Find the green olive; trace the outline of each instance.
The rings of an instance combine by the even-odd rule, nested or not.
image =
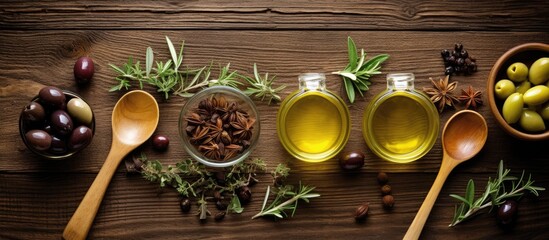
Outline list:
[[[503,117],[507,123],[512,124],[518,122],[522,113],[524,103],[523,100],[523,95],[519,93],[512,93],[505,101],[502,110]]]
[[[544,122],[542,118],[537,112],[531,110],[525,109],[527,110],[524,110],[520,117],[520,119],[519,123],[522,128],[527,131],[532,132],[536,132],[543,131],[545,130],[545,126]]]
[[[549,88],[543,85],[539,85],[531,88],[526,91],[523,96],[523,100],[525,104],[532,105],[537,105],[542,104],[548,100],[549,100]]]
[[[545,57],[537,60],[531,65],[529,73],[529,80],[535,85],[539,85],[549,80],[549,57]]]
[[[516,92],[523,94],[529,89],[530,89],[532,85],[529,81],[525,81],[521,83],[519,83],[521,84],[516,87]]]
[[[513,82],[507,79],[503,79],[501,80],[500,80],[496,83],[494,91],[497,98],[501,100],[503,100],[507,98],[510,95],[515,92],[515,86]]]
[[[549,102],[545,104],[539,111],[540,114],[543,119],[549,121]]]
[[[528,68],[525,64],[520,62],[517,62],[510,65],[507,70],[507,75],[509,79],[515,82],[521,82],[526,80],[528,76]]]

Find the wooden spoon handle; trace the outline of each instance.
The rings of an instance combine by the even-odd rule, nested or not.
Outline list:
[[[63,238],[68,240],[77,239],[86,239],[88,233],[90,229],[98,210],[107,188],[119,164],[124,156],[129,152],[123,147],[120,149],[112,146],[105,162],[83,199],[68,223],[63,233]]]
[[[446,161],[443,159],[441,167],[437,176],[432,186],[420,208],[414,219],[412,223],[408,229],[403,239],[406,240],[415,240],[419,239],[419,237],[435,202],[446,179],[451,171],[455,166],[451,164],[445,164],[445,162],[455,161],[454,160]]]

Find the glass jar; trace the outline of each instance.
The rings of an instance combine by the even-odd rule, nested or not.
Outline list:
[[[213,86],[200,91],[190,98],[184,105],[180,113],[178,126],[179,132],[184,148],[189,155],[196,160],[210,167],[227,167],[239,163],[248,157],[256,146],[259,138],[260,130],[260,126],[259,115],[255,105],[251,99],[239,90],[231,87],[221,86]],[[246,122],[240,121],[241,117]]]
[[[306,73],[299,76],[299,90],[292,93],[283,101],[277,115],[277,130],[280,141],[285,149],[293,156],[301,160],[309,162],[319,162],[327,160],[338,154],[344,147],[350,135],[350,122],[349,111],[342,99],[338,96],[326,89],[325,79],[325,75],[321,73]]]
[[[374,154],[386,160],[399,163],[405,163],[414,161],[425,155],[433,146],[438,136],[440,123],[438,113],[436,107],[424,93],[415,90],[414,85],[415,76],[411,73],[396,73],[387,75],[387,89],[375,96],[366,109],[364,113],[363,124],[363,135],[367,145]]]

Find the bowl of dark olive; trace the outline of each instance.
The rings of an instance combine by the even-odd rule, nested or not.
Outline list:
[[[549,45],[542,43],[527,43],[512,48],[505,52],[496,62],[493,66],[488,77],[487,86],[488,100],[491,111],[495,118],[496,122],[505,132],[514,137],[522,140],[535,141],[549,140]]]
[[[260,129],[259,116],[255,105],[251,99],[240,91],[234,88],[222,86],[214,86],[201,91],[197,93],[186,102],[181,111],[179,119],[179,133],[182,139],[183,147],[190,156],[196,160],[210,167],[225,167],[233,165],[247,158],[256,146],[259,137]]]
[[[19,124],[19,130],[22,139],[27,148],[36,154],[46,159],[55,160],[59,160],[69,158],[86,147],[91,143],[95,130],[95,118],[92,109],[85,100],[75,93],[52,86],[48,86],[41,89],[38,94],[25,106],[20,115]]]

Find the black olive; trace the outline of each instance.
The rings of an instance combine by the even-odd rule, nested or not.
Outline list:
[[[45,106],[55,109],[64,109],[66,105],[66,98],[64,93],[58,88],[51,86],[50,86],[42,88],[39,92],[39,97],[42,102]]]
[[[357,152],[349,152],[342,155],[339,162],[341,168],[347,170],[360,169],[364,164],[365,155],[361,152],[359,151],[355,151]]]
[[[56,136],[52,136],[51,145],[49,149],[49,152],[56,154],[63,154],[67,152],[67,147],[66,140],[64,140],[61,138]]]
[[[46,150],[50,148],[52,142],[52,138],[49,134],[42,130],[31,130],[25,134],[25,138],[28,144],[33,148],[37,150],[42,151]]]
[[[152,137],[152,144],[154,149],[158,151],[164,151],[168,148],[169,144],[169,138],[166,136],[158,134],[157,134]]]
[[[51,114],[50,120],[53,128],[57,133],[63,136],[67,136],[68,135],[72,132],[73,128],[73,122],[71,118],[68,113],[62,110],[57,110]]]
[[[92,130],[89,128],[85,126],[80,126],[76,128],[75,128],[70,137],[68,141],[68,145],[69,149],[73,150],[77,150],[82,148],[86,146],[91,142],[92,138]]]
[[[90,81],[94,74],[94,64],[92,59],[88,57],[81,57],[75,62],[74,69],[74,75],[75,79],[78,84],[86,84]]]
[[[512,200],[506,200],[504,203],[499,206],[497,215],[497,219],[500,224],[506,226],[511,225],[514,221],[516,217],[518,208],[518,204],[516,201]]]

